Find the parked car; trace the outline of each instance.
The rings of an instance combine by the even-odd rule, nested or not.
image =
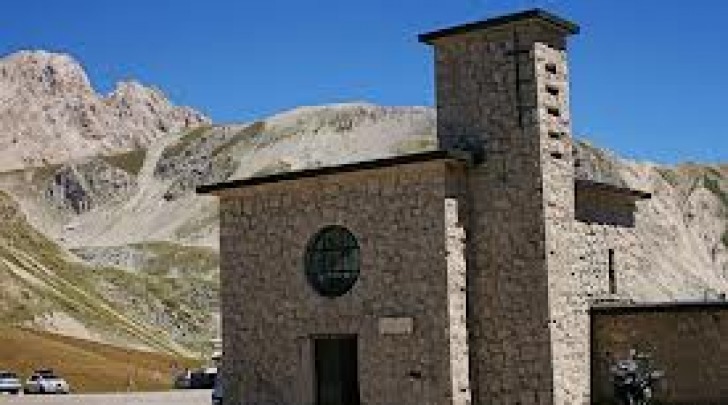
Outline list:
[[[213,367],[208,367],[210,368],[205,368],[196,370],[191,373],[190,384],[190,388],[195,389],[213,389],[216,380],[217,374],[217,369]]]
[[[21,391],[22,387],[21,381],[15,373],[7,371],[0,371],[0,393],[6,392],[12,394],[17,394]]]
[[[68,394],[70,391],[70,386],[64,379],[54,374],[52,370],[46,370],[38,370],[32,375],[28,379],[25,384],[24,393],[29,394]]]
[[[174,387],[180,389],[213,389],[215,380],[217,373],[217,369],[213,367],[209,368],[204,368],[192,370],[186,370],[182,373],[176,376],[174,380]]]
[[[189,370],[179,374],[174,377],[174,382],[173,384],[175,388],[180,389],[186,389],[190,388],[190,374]]]
[[[214,385],[211,396],[212,405],[223,405],[223,396],[222,379],[218,373],[215,379]]]

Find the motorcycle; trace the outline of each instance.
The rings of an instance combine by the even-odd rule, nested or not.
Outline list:
[[[651,364],[649,355],[631,350],[629,358],[617,361],[611,368],[615,398],[618,400],[620,405],[651,405],[655,387],[657,382],[664,377],[664,372],[654,369]]]

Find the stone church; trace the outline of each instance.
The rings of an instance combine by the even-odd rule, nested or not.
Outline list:
[[[649,193],[576,178],[570,120],[567,39],[580,30],[576,24],[544,11],[536,9],[427,33],[418,38],[435,50],[438,150],[202,186],[197,191],[219,197],[224,354],[223,379],[227,403],[253,405],[487,405],[582,405],[594,400],[595,373],[605,367],[595,358],[626,350],[630,339],[618,339],[597,356],[592,351],[594,310],[605,302],[619,303],[621,290],[638,271],[641,252],[635,233],[639,223],[638,208],[649,200]],[[642,310],[626,304],[607,308],[604,313],[638,311]],[[725,307],[712,308],[722,317]]]

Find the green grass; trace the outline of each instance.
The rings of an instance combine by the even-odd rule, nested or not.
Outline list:
[[[202,213],[187,221],[175,230],[175,236],[179,239],[185,239],[197,233],[201,230],[207,228],[217,226],[219,219],[217,206],[210,206]]]
[[[41,315],[50,311],[53,307],[41,299],[43,292],[39,290],[32,285],[27,284],[17,275],[0,264],[0,277],[2,277],[2,282],[0,282],[0,318],[6,324],[19,324],[30,321]],[[0,257],[4,257],[7,255],[0,245]]]
[[[677,187],[679,184],[679,180],[678,176],[673,169],[662,167],[655,168],[663,179],[669,184],[673,187]]]
[[[721,173],[712,168],[708,168],[707,170],[709,174],[703,174],[703,186],[718,198],[722,202],[723,208],[723,216],[728,219],[728,193],[721,186],[720,180],[722,177]],[[721,236],[721,241],[724,247],[728,248],[728,224]]]
[[[263,177],[275,174],[284,173],[290,171],[291,166],[288,162],[282,161],[279,161],[272,163],[265,166],[253,173],[252,177]]]
[[[695,177],[690,177],[691,181],[691,184],[687,191],[687,195],[691,195],[701,184],[701,180],[699,176]]]
[[[265,129],[265,123],[261,121],[257,121],[244,128],[231,137],[230,139],[218,146],[212,151],[211,155],[214,157],[226,152],[231,148],[240,142],[248,140],[255,136],[263,133]]]
[[[433,149],[436,148],[437,144],[436,138],[434,137],[423,137],[406,139],[398,143],[396,147],[396,153],[399,154],[415,153]]]
[[[205,272],[209,273],[210,270],[219,268],[219,254],[210,248],[195,246],[188,246],[167,242],[160,241],[135,244],[129,245],[133,248],[148,252],[153,256],[144,263],[144,272],[153,275],[168,275],[170,268],[176,268],[188,276],[199,277]]]
[[[134,249],[147,254],[145,259],[139,261],[135,271],[122,270],[117,268],[101,268],[95,270],[96,276],[113,287],[113,290],[119,290],[129,297],[136,308],[157,308],[162,305],[166,314],[178,325],[183,325],[185,333],[180,333],[175,337],[176,341],[196,351],[204,351],[210,338],[214,337],[210,329],[209,318],[214,299],[219,295],[219,255],[210,248],[180,245],[167,242],[154,242],[130,245]],[[200,298],[200,292],[205,292],[209,298]]]
[[[722,203],[724,207],[728,208],[728,193],[721,188],[720,181],[707,175],[703,175],[703,186],[717,197]]]
[[[135,176],[138,175],[143,165],[147,151],[144,149],[138,149],[114,155],[103,156],[102,159],[109,164]]]
[[[716,167],[708,166],[705,169],[713,176],[718,179],[722,179],[724,177],[720,170],[719,171]]]
[[[114,274],[109,272],[100,272],[95,268],[70,260],[58,246],[28,224],[17,208],[17,204],[5,194],[0,191],[0,205],[3,215],[3,225],[0,229],[0,256],[11,265],[5,266],[0,261],[0,267],[7,273],[13,273],[10,266],[20,269],[42,281],[42,286],[14,276],[15,289],[20,288],[29,293],[35,301],[42,303],[37,307],[47,313],[58,311],[65,312],[99,329],[125,335],[163,351],[170,352],[180,351],[172,342],[171,337],[161,329],[150,327],[131,318],[128,311],[97,292],[99,283],[104,282],[102,275]],[[34,302],[27,302],[22,305],[13,305],[13,301],[0,302],[0,316],[2,323],[6,325],[34,318],[40,312],[29,309],[28,305]]]
[[[90,329],[128,341],[139,342],[166,353],[187,353],[177,345],[201,352],[211,335],[209,316],[215,298],[219,293],[218,269],[220,256],[210,248],[186,246],[165,242],[138,244],[133,247],[149,253],[150,258],[138,272],[111,267],[91,266],[73,260],[57,245],[29,225],[16,203],[4,193],[0,192],[0,257],[11,265],[0,262],[0,325],[17,325],[54,312],[61,312],[81,321]],[[182,325],[182,333],[165,331],[162,324],[150,323],[149,316],[161,310],[171,319],[171,325]],[[18,268],[42,281],[40,286],[21,277]]]
[[[178,141],[170,145],[164,150],[162,156],[167,157],[179,156],[182,152],[188,148],[192,143],[204,136],[204,134],[213,127],[209,125],[202,125],[183,134]]]

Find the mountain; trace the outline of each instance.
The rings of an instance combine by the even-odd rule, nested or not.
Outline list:
[[[67,98],[42,95],[56,123],[49,123],[46,115],[0,115],[0,139],[8,138],[8,127],[39,128],[23,141],[29,148],[12,169],[0,173],[3,211],[15,230],[0,234],[0,320],[107,342],[172,352],[205,350],[209,339],[217,335],[218,271],[218,233],[216,198],[197,196],[193,190],[200,184],[377,158],[435,148],[435,110],[423,107],[384,107],[361,103],[299,108],[250,123],[216,125],[192,110],[156,107],[125,123],[126,131],[116,128],[88,141],[99,149],[76,155],[64,144],[84,133],[83,121],[70,119],[76,111],[63,106]],[[583,140],[577,144],[578,175],[652,192],[654,198],[640,209],[640,242],[648,254],[633,299],[704,299],[728,292],[728,165],[687,164],[666,166],[623,159]],[[48,149],[34,149],[54,131],[59,131],[58,156]],[[140,123],[162,120],[175,121],[156,132]],[[3,156],[13,155],[10,143],[0,147],[0,165],[6,163]],[[64,76],[83,77],[75,87],[90,89],[82,71]],[[185,111],[184,117],[198,117],[190,122],[180,118],[169,111]],[[22,76],[16,76],[16,87],[28,88],[36,85],[20,83]],[[96,99],[108,107],[112,96]],[[47,59],[68,57],[46,54]],[[79,66],[68,59],[63,65]]]
[[[144,147],[164,134],[178,132],[210,121],[207,117],[189,108],[172,106],[159,90],[145,87],[132,81],[118,83],[114,91],[106,96],[98,95],[93,89],[83,68],[69,56],[41,51],[22,51],[0,59],[0,170],[15,169],[31,165],[62,162],[70,159]]]
[[[148,294],[156,289],[177,288],[181,286],[167,285],[162,280],[103,266],[90,266],[82,263],[75,257],[29,225],[19,206],[4,193],[0,193],[0,216],[2,223],[0,230],[0,312],[4,325],[32,321],[36,326],[53,331],[69,332],[77,336],[93,339],[103,334],[104,340],[127,345],[142,345],[147,348],[179,354],[190,354],[189,350],[174,341],[170,331],[153,322],[143,322],[142,310],[157,304],[155,297]]]
[[[639,241],[645,253],[645,261],[642,265],[640,275],[634,281],[632,300],[644,302],[656,301],[720,299],[728,292],[728,165],[687,163],[674,166],[659,165],[647,162],[637,162],[620,158],[608,151],[599,149],[582,140],[577,146],[577,157],[581,164],[576,176],[584,177],[650,192],[653,196],[647,203],[640,203],[640,210],[637,218]]]

